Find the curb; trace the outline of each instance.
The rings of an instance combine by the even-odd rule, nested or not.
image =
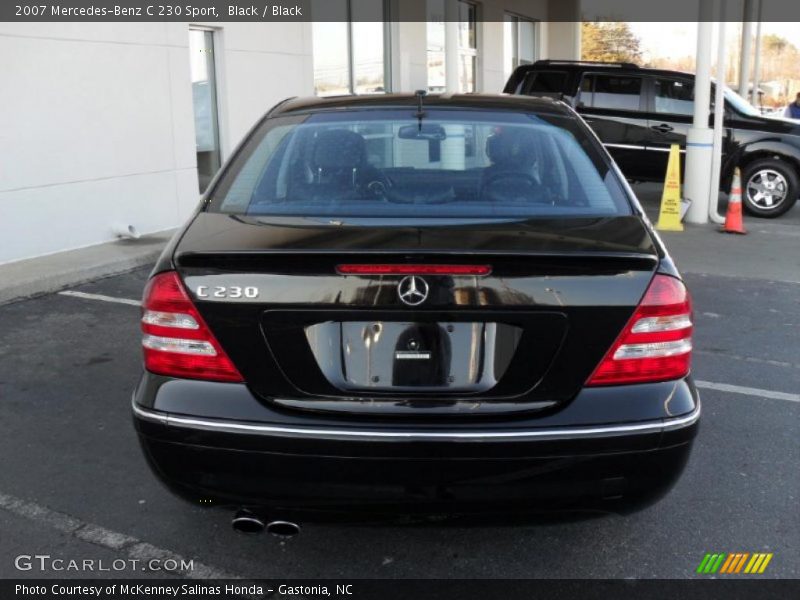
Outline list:
[[[0,265],[0,305],[6,304],[59,291],[69,287],[143,267],[154,263],[171,237],[173,231],[143,237],[134,241],[116,241],[41,257]]]

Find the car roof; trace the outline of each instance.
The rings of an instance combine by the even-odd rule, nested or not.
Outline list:
[[[595,62],[589,61],[559,61],[541,60],[532,64],[519,66],[516,70],[517,74],[540,70],[567,71],[577,72],[590,71],[612,72],[630,74],[650,74],[677,77],[694,77],[694,73],[673,70],[642,67],[632,63]]]
[[[513,95],[509,94],[427,94],[423,100],[423,106],[430,108],[456,108],[476,110],[480,109],[513,111],[543,114],[556,114],[566,116],[573,116],[573,111],[562,102],[550,98]],[[331,110],[364,109],[382,109],[416,107],[418,103],[418,95],[409,93],[394,93],[390,94],[350,95],[327,97],[313,97],[289,98],[272,109],[268,116],[277,116],[295,113]]]

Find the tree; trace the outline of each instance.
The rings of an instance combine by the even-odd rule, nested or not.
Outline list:
[[[796,46],[783,37],[773,34],[768,34],[762,37],[762,81],[777,79],[798,79],[798,65],[800,61],[800,52]]]
[[[582,22],[582,60],[610,62],[627,62],[640,63],[642,56],[639,38],[634,34],[626,22]]]
[[[786,39],[775,34],[768,34],[763,36],[762,43],[763,51],[766,53],[780,54],[786,50],[787,48],[793,46]]]
[[[767,34],[762,37],[761,52],[761,69],[760,78],[761,86],[768,94],[762,99],[764,104],[775,106],[784,105],[792,99],[792,93],[800,84],[800,75],[798,69],[800,62],[800,50],[788,40],[775,34]]]

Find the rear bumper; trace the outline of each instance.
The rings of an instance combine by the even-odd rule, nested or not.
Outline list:
[[[681,416],[655,421],[586,426],[529,428],[499,428],[488,426],[480,430],[405,429],[382,429],[375,426],[356,427],[316,426],[311,427],[204,418],[170,414],[145,409],[134,403],[133,412],[136,419],[164,426],[209,433],[273,437],[281,437],[319,441],[394,442],[461,442],[468,443],[594,440],[606,438],[665,433],[690,427],[700,419],[700,404],[691,412]]]
[[[242,506],[285,513],[312,511],[370,513],[501,513],[572,509],[623,510],[654,501],[669,490],[684,468],[698,427],[700,403],[690,379],[664,384],[672,390],[661,406],[664,411],[677,396],[683,412],[642,420],[603,422],[603,404],[595,404],[595,423],[584,420],[570,424],[564,417],[565,407],[556,416],[499,422],[448,424],[348,421],[299,415],[274,415],[270,420],[210,417],[211,408],[199,409],[200,415],[188,415],[147,407],[134,398],[134,418],[144,452],[153,470],[170,489],[197,505]],[[652,396],[657,388],[629,385],[624,393],[635,387]],[[216,393],[244,386],[223,385]],[[601,395],[613,397],[613,390],[607,387]]]

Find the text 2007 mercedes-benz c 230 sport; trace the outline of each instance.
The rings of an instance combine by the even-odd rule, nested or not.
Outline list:
[[[274,108],[257,124],[212,183],[199,208],[160,257],[144,292],[142,322],[145,371],[132,399],[135,422],[146,457],[159,479],[184,499],[241,510],[235,526],[257,531],[268,521],[323,514],[513,514],[585,508],[624,512],[651,502],[672,487],[686,463],[698,425],[701,404],[690,374],[692,313],[690,297],[674,265],[614,163],[596,137],[568,106],[556,101],[511,96],[429,95],[420,94],[287,100]]]

